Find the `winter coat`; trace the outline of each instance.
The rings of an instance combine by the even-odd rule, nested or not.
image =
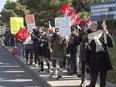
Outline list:
[[[45,40],[44,35],[43,37],[42,33],[39,33],[37,37],[40,39],[37,41],[38,48],[38,52],[39,56],[43,56],[43,44]]]
[[[33,29],[33,33],[31,33],[35,35],[33,37],[32,35],[33,45],[33,51],[34,53],[38,53],[39,50],[38,47],[39,44],[38,43],[39,39],[38,41],[38,36],[39,32],[34,30]]]
[[[43,34],[43,39],[44,39],[42,43],[43,43],[43,56],[48,58],[50,61],[51,56],[50,49],[51,49],[50,44],[48,38],[49,37],[45,34],[44,36]]]
[[[79,36],[80,48],[80,57],[79,57],[81,61],[87,62],[86,61],[86,51],[87,45],[86,44],[88,41],[87,36],[87,32],[81,31]]]
[[[79,43],[78,40],[78,36],[76,35],[71,35],[69,40],[68,45],[67,52],[72,54],[76,54],[78,51],[78,47]]]
[[[112,67],[109,55],[107,49],[107,45],[109,47],[113,47],[112,41],[110,36],[108,34],[107,37],[107,44],[104,44],[104,40],[102,36],[100,39],[100,43],[101,42],[104,49],[104,51],[102,51],[96,52],[96,45],[94,40],[93,40],[88,44],[87,51],[87,63],[90,67],[91,71],[96,72],[103,71],[107,71],[112,69]]]
[[[52,45],[52,53],[51,54],[52,58],[57,58],[59,60],[63,61],[63,59],[65,55],[65,50],[66,42],[64,38],[58,35],[56,35],[54,34],[50,40],[50,42]]]

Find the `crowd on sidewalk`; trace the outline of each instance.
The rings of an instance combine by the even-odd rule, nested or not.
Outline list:
[[[88,87],[95,87],[96,81],[97,81],[97,77],[100,73],[100,87],[106,87],[106,81],[107,71],[111,70],[112,69],[112,65],[110,59],[110,57],[107,50],[107,47],[113,47],[114,44],[111,36],[107,29],[107,26],[105,25],[101,22],[91,22],[91,23],[88,27],[86,24],[79,29],[79,27],[75,26],[71,27],[71,35],[67,37],[62,37],[60,34],[60,29],[58,28],[53,29],[55,30],[49,30],[49,32],[48,33],[48,29],[42,26],[39,26],[32,30],[31,29],[30,36],[25,40],[27,41],[23,42],[20,41],[11,34],[10,35],[10,31],[5,31],[4,35],[3,33],[4,41],[3,39],[5,46],[16,46],[21,50],[17,51],[19,52],[21,57],[25,58],[26,62],[24,63],[28,65],[32,65],[34,64],[39,67],[42,68],[38,71],[41,72],[45,71],[44,66],[44,61],[46,62],[47,68],[47,72],[45,73],[51,73],[51,78],[55,76],[57,76],[56,78],[57,80],[62,79],[63,71],[66,66],[68,66],[67,69],[67,74],[74,75],[72,74],[76,74],[79,77],[81,77],[81,80],[80,87],[84,87],[83,86],[85,79],[85,72],[89,73],[90,75],[90,85],[85,86]],[[57,64],[59,65],[59,69],[57,69]],[[50,67],[50,63],[52,63],[52,67]],[[52,69],[52,73],[51,71]]]

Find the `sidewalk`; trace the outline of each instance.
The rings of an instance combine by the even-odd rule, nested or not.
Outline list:
[[[68,75],[65,69],[63,72],[63,74],[62,79],[58,80],[54,79],[56,78],[51,78],[50,75],[50,73],[46,73],[47,69],[46,63],[45,65],[44,63],[45,67],[45,72],[39,72],[40,67],[38,67],[34,65],[27,65],[23,64],[26,66],[30,69],[30,72],[33,71],[35,72],[32,74],[35,74],[40,77],[44,79],[43,80],[47,81],[47,83],[48,83],[53,87],[79,87],[79,86],[81,82],[81,78],[76,76],[77,75]],[[107,86],[105,87],[116,87],[116,84],[113,84],[109,82],[107,82]],[[22,61],[22,63],[26,63],[25,62],[24,58],[19,57],[19,56],[16,57]],[[87,86],[89,84],[89,80],[86,80],[85,83]],[[13,49],[10,47],[5,47],[10,51]],[[99,81],[98,79],[96,86],[97,87],[99,87]]]

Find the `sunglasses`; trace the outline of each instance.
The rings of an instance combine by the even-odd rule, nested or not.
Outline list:
[[[56,31],[54,32],[58,32],[60,31]]]

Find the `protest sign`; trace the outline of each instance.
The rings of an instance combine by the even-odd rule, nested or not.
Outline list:
[[[116,1],[111,1],[113,2],[105,2],[91,3],[90,6],[90,10],[91,16],[90,14],[91,18],[91,21],[97,21],[110,20],[116,20]]]
[[[55,27],[60,29],[60,35],[63,36],[69,36],[71,34],[70,23],[70,17],[64,17],[60,18],[55,18]]]
[[[30,34],[31,33],[27,32],[29,31],[23,28],[20,28],[20,29],[15,36],[17,39],[23,42],[27,39]]]
[[[16,34],[22,26],[23,28],[24,26],[24,22],[23,17],[10,17],[10,27],[11,31],[10,29],[11,33],[12,34]]]
[[[25,16],[27,27],[28,31],[30,29],[34,29],[36,27],[35,22],[34,14],[29,14],[31,15],[27,15]]]

